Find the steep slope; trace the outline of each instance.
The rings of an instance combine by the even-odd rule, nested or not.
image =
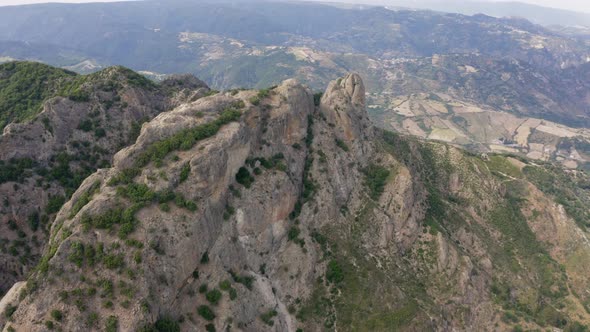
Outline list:
[[[425,143],[372,128],[365,110],[365,89],[359,75],[349,75],[331,83],[320,101],[307,88],[290,80],[270,90],[234,91],[198,99],[161,114],[144,126],[135,144],[116,153],[112,169],[102,169],[89,177],[59,212],[42,262],[25,283],[18,283],[0,303],[8,320],[3,330],[37,331],[54,328],[72,331],[105,330],[211,331],[218,330],[259,331],[333,330],[509,330],[513,328],[579,328],[589,323],[587,281],[590,247],[585,229],[589,222],[584,207],[590,196],[587,175],[501,156],[476,156],[440,143]]]
[[[26,275],[27,271],[38,263],[52,220],[64,202],[68,200],[85,178],[100,168],[109,167],[115,152],[135,141],[142,123],[181,102],[204,95],[209,91],[205,84],[192,77],[174,77],[158,85],[127,69],[120,67],[109,68],[91,75],[83,76],[35,63],[8,63],[0,67],[0,92],[4,97],[0,103],[0,118],[12,122],[5,127],[0,139],[0,247],[0,290],[4,291]]]

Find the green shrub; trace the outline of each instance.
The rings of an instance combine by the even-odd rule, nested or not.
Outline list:
[[[99,321],[99,317],[98,313],[94,312],[93,312],[89,314],[86,320],[86,326],[89,327],[95,327],[97,322]]]
[[[215,289],[212,290],[207,292],[206,294],[206,298],[211,304],[216,305],[217,305],[222,296],[222,294],[219,290]]]
[[[220,289],[224,291],[229,291],[231,287],[231,283],[228,279],[221,281],[219,284]]]
[[[205,305],[202,305],[198,307],[197,311],[200,316],[209,321],[210,321],[214,320],[216,316],[209,306]]]
[[[236,289],[232,288],[229,289],[229,296],[231,301],[232,299],[232,301],[236,299],[237,299],[237,293]]]
[[[203,264],[207,264],[209,262],[209,258],[208,251],[205,251],[202,256],[200,260],[200,263]]]
[[[28,158],[21,159],[12,159],[8,161],[0,161],[0,184],[11,181],[18,182],[22,181],[27,175],[27,171],[31,169],[35,166],[34,162]]]
[[[79,242],[73,242],[70,247],[71,251],[69,257],[68,255],[68,260],[73,263],[80,268],[83,264],[85,255],[84,254],[85,247],[83,243]]]
[[[148,186],[144,184],[131,183],[126,186],[117,188],[117,194],[122,196],[130,200],[135,203],[148,203],[154,201],[156,197],[156,193],[151,190]]]
[[[207,332],[216,332],[215,326],[214,325],[210,323],[211,324],[207,324],[205,327]]]
[[[252,290],[253,286],[254,278],[250,276],[244,275],[238,275],[231,270],[229,272],[235,282],[242,284],[249,290]]]
[[[187,150],[191,148],[200,140],[213,136],[223,125],[236,120],[241,116],[241,112],[234,109],[227,109],[222,112],[216,120],[193,128],[183,130],[163,140],[154,143],[147,147],[145,152],[139,155],[136,160],[136,167],[142,167],[146,165],[150,162],[161,162],[166,155],[171,152],[177,150]]]
[[[54,325],[53,321],[48,321],[50,320],[46,321],[45,320],[45,325],[47,329],[52,330],[54,329]]]
[[[28,223],[31,230],[34,232],[38,230],[40,222],[40,218],[38,212],[33,212],[29,217],[28,219]]]
[[[154,332],[179,332],[181,331],[179,323],[175,320],[169,317],[164,317],[159,319],[158,319],[154,325]]]
[[[187,200],[180,194],[175,194],[175,204],[179,207],[184,208],[192,212],[193,212],[197,210],[197,206],[195,202]]]
[[[99,229],[103,229],[112,230],[115,225],[120,225],[118,236],[123,239],[124,239],[135,230],[137,222],[135,218],[135,213],[143,206],[140,204],[135,204],[125,209],[115,208],[110,210],[101,215],[91,216],[85,214],[82,216],[80,221],[86,231],[93,227]]]
[[[335,139],[335,142],[338,147],[347,152],[349,151],[349,148],[345,142],[340,139]]]
[[[78,126],[77,129],[82,131],[87,132],[91,131],[93,128],[93,123],[90,119],[86,119],[82,121],[81,121]]]
[[[113,315],[112,315],[108,317],[105,324],[105,331],[108,332],[117,332],[118,328],[118,317]]]
[[[277,311],[275,310],[269,310],[269,311],[265,313],[260,316],[261,320],[266,324],[270,326],[273,326],[274,324],[273,318],[278,315]]]
[[[73,205],[70,212],[69,217],[70,218],[72,218],[76,216],[82,208],[88,204],[91,200],[93,196],[100,188],[100,181],[97,181],[84,193],[79,197]]]
[[[251,175],[247,168],[243,167],[241,167],[235,176],[236,181],[241,184],[245,186],[246,188],[250,188],[252,183],[254,182],[254,178]]]
[[[344,279],[344,272],[343,270],[336,260],[332,260],[327,264],[326,279],[331,283],[339,283],[343,281]]]
[[[121,184],[128,184],[132,183],[134,178],[138,176],[141,172],[141,169],[137,168],[126,168],[128,169],[123,169],[120,173],[115,176],[109,181],[108,185],[113,186],[115,186]]]
[[[56,321],[61,322],[63,318],[63,313],[59,310],[55,309],[53,310],[52,310],[50,314],[52,318]]]
[[[182,183],[187,180],[191,170],[190,165],[188,162],[184,164],[181,170],[181,172],[179,178],[179,183]]]
[[[207,292],[208,286],[207,284],[201,284],[199,287],[198,291],[202,294]]]
[[[103,263],[108,269],[117,269],[123,267],[125,263],[124,260],[124,256],[121,254],[111,254],[104,256]]]
[[[319,93],[315,93],[313,97],[314,97],[314,105],[316,106],[320,106],[320,102],[323,95],[323,93],[321,92],[317,92]]]
[[[9,305],[5,308],[4,315],[7,319],[10,319],[14,313],[17,309],[17,306]]]
[[[371,164],[363,170],[365,177],[365,184],[369,190],[370,196],[373,200],[378,200],[383,192],[386,184],[387,179],[390,174],[389,170],[381,166],[373,164]]]
[[[166,203],[161,203],[159,206],[160,210],[167,213],[168,212],[170,211],[170,206]]]
[[[48,200],[48,203],[45,209],[45,213],[49,215],[55,213],[57,213],[61,208],[65,202],[66,198],[62,195],[56,195],[54,196],[50,196]]]

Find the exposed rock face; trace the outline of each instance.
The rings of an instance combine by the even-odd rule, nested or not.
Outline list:
[[[86,101],[76,101],[63,97],[52,98],[43,104],[43,109],[32,121],[8,124],[0,138],[0,161],[10,165],[11,160],[31,160],[29,166],[24,168],[23,173],[19,178],[0,182],[0,239],[2,250],[0,257],[0,291],[6,291],[16,280],[24,278],[27,272],[38,263],[40,253],[46,241],[47,229],[55,214],[63,202],[79,185],[84,178],[99,168],[110,166],[114,153],[133,142],[143,123],[151,119],[161,112],[181,103],[201,97],[210,91],[206,84],[190,75],[174,76],[157,85],[136,85],[128,76],[128,70],[116,67],[88,76],[88,82],[81,87],[90,95]]]
[[[580,281],[563,279],[571,270],[558,268],[565,256],[543,244],[547,228],[528,226],[530,211],[509,198],[517,194],[541,202],[550,199],[540,192],[513,188],[510,179],[493,173],[495,165],[442,144],[424,143],[372,129],[364,110],[364,86],[358,74],[331,83],[317,108],[310,90],[290,80],[267,92],[242,91],[203,97],[159,115],[144,125],[136,143],[115,154],[113,168],[100,170],[86,180],[56,216],[46,254],[19,297],[10,301],[15,308],[4,330],[42,331],[52,324],[66,331],[87,331],[113,327],[125,332],[161,324],[178,324],[183,331],[224,330],[240,331],[355,330],[507,330],[518,322],[530,329],[588,320],[584,311],[555,310],[566,298],[579,306],[587,296],[570,293],[564,285],[583,287]],[[541,217],[548,222],[584,235],[571,218],[552,207]],[[528,322],[520,321],[518,310],[530,310]],[[588,250],[587,244],[579,240],[582,250]],[[568,242],[560,238],[553,246]]]

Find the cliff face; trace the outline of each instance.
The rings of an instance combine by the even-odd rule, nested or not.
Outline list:
[[[531,183],[533,171],[546,171],[544,167],[500,156],[481,158],[442,144],[421,142],[372,128],[365,110],[363,81],[352,74],[332,83],[316,106],[311,91],[291,80],[271,89],[259,91],[234,91],[203,97],[163,113],[144,125],[136,143],[115,154],[112,168],[102,169],[87,178],[57,215],[43,259],[26,283],[17,284],[1,302],[8,312],[4,330],[42,331],[51,328],[73,331],[103,330],[194,331],[234,330],[238,331],[357,330],[506,330],[518,325],[528,328],[575,326],[590,320],[584,309],[588,247],[586,232],[548,195]]]
[[[113,67],[91,75],[84,76],[74,75],[59,79],[37,77],[47,86],[61,87],[63,95],[50,98],[44,102],[36,115],[28,121],[8,124],[0,137],[0,250],[0,291],[5,292],[16,280],[23,279],[29,270],[39,262],[41,252],[46,242],[49,228],[61,206],[65,203],[86,177],[100,168],[110,167],[114,153],[135,141],[142,124],[160,113],[188,100],[205,95],[209,90],[205,84],[191,76],[175,76],[157,85],[125,68]],[[32,76],[30,72],[21,69],[10,75]],[[20,66],[48,67],[40,64],[16,63],[16,69]],[[26,99],[19,103],[27,104]]]

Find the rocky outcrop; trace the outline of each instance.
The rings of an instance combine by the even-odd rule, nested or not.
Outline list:
[[[547,226],[527,226],[532,212],[513,198],[519,195],[540,202],[551,199],[539,192],[527,194],[494,168],[499,165],[496,156],[487,161],[442,144],[421,142],[373,129],[365,114],[363,83],[358,75],[352,74],[330,84],[318,107],[310,90],[291,79],[270,90],[225,92],[188,101],[144,124],[136,143],[116,153],[112,168],[101,169],[86,179],[57,215],[43,259],[17,297],[10,297],[11,311],[4,330],[42,331],[50,326],[68,331],[109,330],[131,331],[172,326],[184,331],[223,330],[247,331],[348,330],[507,330],[518,324],[531,328],[566,325],[585,320],[586,314],[554,309],[572,299],[579,305],[585,299],[567,290],[566,270],[559,268],[560,251],[547,251]],[[547,212],[558,229],[576,227],[570,218],[554,208]],[[568,241],[560,239],[551,245],[560,246]],[[575,244],[584,246],[581,235]],[[527,320],[518,318],[527,311]]]
[[[173,76],[156,85],[125,68],[112,67],[86,77],[78,89],[87,94],[87,98],[79,99],[58,96],[44,102],[40,113],[31,120],[23,123],[12,123],[5,127],[0,142],[0,207],[0,291],[6,291],[16,280],[24,278],[29,270],[37,264],[44,246],[49,227],[61,205],[78,187],[83,179],[99,168],[109,167],[115,152],[134,142],[142,124],[163,111],[190,100],[195,100],[209,92],[207,85],[190,75]],[[5,174],[14,174],[5,178]]]

